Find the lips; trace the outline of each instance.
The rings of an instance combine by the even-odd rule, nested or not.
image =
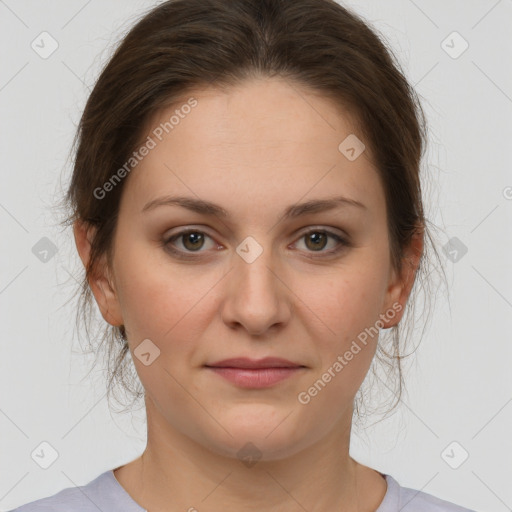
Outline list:
[[[220,360],[205,366],[206,371],[211,372],[230,382],[239,388],[254,389],[258,389],[269,388],[294,376],[300,375],[306,367],[297,363],[282,358],[268,357],[261,359],[254,359],[243,357]]]
[[[305,366],[282,358],[270,357],[259,359],[254,359],[243,357],[239,357],[237,358],[232,358],[214,362],[215,363],[207,364],[204,366],[215,368],[263,369],[270,368],[299,368]]]

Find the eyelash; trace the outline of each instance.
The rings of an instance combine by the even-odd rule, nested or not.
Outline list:
[[[212,238],[206,233],[198,229],[186,229],[162,240],[162,246],[176,257],[182,259],[193,259],[198,257],[193,255],[195,252],[199,253],[204,251],[193,251],[185,252],[172,247],[171,243],[175,241],[181,237],[191,233],[197,233],[205,235],[210,238]],[[333,238],[340,244],[334,249],[327,251],[319,251],[321,255],[307,256],[310,258],[321,258],[335,255],[344,249],[350,247],[351,245],[346,239],[331,231],[323,229],[313,229],[302,234],[298,240],[300,240],[313,233],[321,233]],[[315,250],[310,252],[315,253]]]

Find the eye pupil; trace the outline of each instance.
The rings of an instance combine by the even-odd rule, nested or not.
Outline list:
[[[204,241],[204,237],[203,234],[196,232],[191,232],[183,235],[183,237],[184,245],[187,249],[192,250],[200,248],[203,241]],[[187,242],[191,240],[192,238],[192,247],[187,246]]]
[[[306,236],[306,240],[307,240],[306,244],[309,248],[318,249],[318,248],[322,249],[325,247],[325,243],[327,239],[327,237],[325,233],[318,232],[314,232],[307,235]],[[314,244],[312,247],[309,247],[308,243],[313,240]],[[320,244],[317,243],[320,241]],[[324,242],[322,245],[322,241]]]

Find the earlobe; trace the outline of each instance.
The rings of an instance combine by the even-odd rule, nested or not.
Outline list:
[[[408,294],[406,292],[407,279],[404,279],[398,275],[395,269],[392,270],[393,279],[388,289],[386,303],[386,310],[379,316],[383,324],[383,328],[391,328],[399,323],[403,315]],[[402,274],[407,273],[407,271],[404,267]]]
[[[111,278],[105,256],[103,254],[100,261],[96,262],[94,270],[93,268],[88,277],[89,285],[104,319],[110,324],[114,326],[122,325],[123,323],[120,307],[115,287]],[[89,264],[91,252],[91,245],[96,232],[96,227],[77,219],[73,225],[76,247],[83,264],[86,270]]]

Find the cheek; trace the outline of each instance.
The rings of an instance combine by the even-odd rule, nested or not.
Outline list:
[[[162,266],[148,265],[125,259],[124,268],[126,278],[121,289],[120,300],[123,317],[129,333],[130,345],[136,370],[144,387],[159,404],[166,404],[166,415],[179,410],[185,411],[191,406],[189,392],[193,393],[197,391],[190,379],[189,363],[195,363],[194,355],[197,348],[197,341],[201,336],[201,330],[207,322],[207,314],[206,310],[208,299],[207,290],[215,284],[214,276],[192,279],[184,273]],[[148,366],[138,356],[137,346],[147,338],[158,348],[148,345],[157,355]],[[172,397],[172,407],[166,402]],[[187,381],[186,390],[182,386]]]
[[[386,285],[385,278],[385,269],[380,265],[374,262],[372,266],[362,263],[357,266],[346,266],[322,280],[317,281],[317,285],[308,295],[307,303],[312,310],[317,313],[332,336],[336,336],[340,343],[357,336],[362,330],[375,324],[379,317],[384,300]]]
[[[125,323],[134,337],[134,341],[150,338],[163,342],[176,331],[187,314],[201,298],[198,281],[190,282],[183,273],[178,272],[178,268],[151,261],[133,251],[129,255],[120,259],[117,273],[119,284],[119,301]]]
[[[377,261],[373,258],[364,258],[364,254],[359,254],[352,262],[327,275],[317,276],[316,287],[310,287],[305,304],[321,321],[320,323],[311,316],[312,322],[319,326],[317,332],[311,332],[321,363],[316,377],[329,382],[322,393],[323,397],[318,402],[351,400],[359,388],[369,368],[377,347],[379,330],[377,325],[385,297],[387,269],[385,262]]]

